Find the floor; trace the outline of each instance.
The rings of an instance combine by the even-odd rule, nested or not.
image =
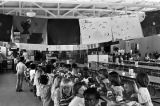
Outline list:
[[[0,106],[42,106],[41,100],[40,102],[36,97],[35,98],[32,92],[30,92],[30,90],[27,84],[27,82],[26,84],[24,80],[23,87],[24,92],[16,92],[15,88],[16,82],[16,74],[10,73],[0,73]]]

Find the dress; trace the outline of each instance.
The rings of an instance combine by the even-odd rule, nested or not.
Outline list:
[[[144,87],[140,87],[138,91],[138,102],[142,104],[144,104],[144,106],[153,106],[150,95],[148,89]]]

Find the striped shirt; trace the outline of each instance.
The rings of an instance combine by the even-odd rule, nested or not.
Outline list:
[[[62,94],[62,98],[60,100],[60,104],[59,102],[60,106],[68,106],[71,101],[73,98],[73,96],[72,95],[68,96],[63,93]]]

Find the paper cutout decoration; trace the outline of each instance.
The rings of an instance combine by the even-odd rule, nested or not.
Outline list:
[[[112,39],[111,27],[109,26],[111,26],[110,19],[108,18],[90,18],[88,19],[80,19],[79,21],[81,34],[81,38],[82,44],[91,44],[106,42],[111,41]]]
[[[142,29],[140,23],[139,19],[137,15],[129,15],[131,16],[126,15],[124,16],[109,17],[105,18],[95,18],[81,19],[79,20],[81,33],[81,38],[82,44],[91,44],[107,42],[114,40],[114,41],[117,40],[121,39],[124,40],[139,38],[143,37]]]
[[[125,15],[127,16],[119,16],[111,18],[111,20],[112,26],[111,24],[112,29],[113,39],[116,40],[120,39],[125,40],[139,38],[143,37],[142,29],[137,15],[129,15],[131,16]]]

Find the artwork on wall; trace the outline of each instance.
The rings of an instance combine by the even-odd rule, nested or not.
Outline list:
[[[37,44],[44,44],[48,43],[46,42],[47,38],[47,29],[46,31],[47,27],[47,19],[36,18],[24,17],[18,16],[14,16],[13,19],[13,34],[12,41],[18,43],[22,43]],[[18,34],[19,33],[21,34]]]
[[[124,16],[109,17],[105,18],[95,18],[81,19],[79,20],[81,33],[81,38],[82,44],[89,44],[100,43],[119,40],[125,40],[139,38],[143,37],[142,30],[139,19],[137,15],[129,15],[131,16],[126,15]]]
[[[139,38],[143,37],[142,30],[139,20],[137,15],[129,15],[131,16],[125,15],[127,16],[119,16],[111,18],[112,27],[112,31],[114,40],[119,39],[125,40]]]
[[[106,42],[111,41],[112,39],[111,27],[110,18],[89,18],[85,19],[81,19],[79,20],[81,33],[81,38],[82,44],[90,44]]]

